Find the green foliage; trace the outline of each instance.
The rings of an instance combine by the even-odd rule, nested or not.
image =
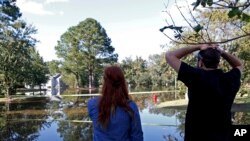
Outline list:
[[[96,75],[103,66],[108,63],[112,63],[117,62],[118,55],[114,53],[115,48],[111,46],[111,40],[106,33],[105,29],[101,25],[101,24],[94,19],[88,18],[85,20],[80,22],[78,25],[70,27],[61,37],[60,40],[55,48],[57,56],[62,59],[62,70],[67,73],[74,75],[77,82],[77,87],[82,86],[81,82],[83,82],[82,78],[83,79],[88,79],[90,88],[99,78],[94,77],[100,75]]]
[[[33,87],[37,85],[39,86],[43,83],[46,83],[48,81],[49,77],[48,78],[49,70],[47,65],[43,60],[43,59],[39,54],[34,48],[31,48],[31,53],[30,51],[31,57],[31,68],[26,70],[27,77],[25,77],[25,83]]]
[[[148,68],[149,74],[151,77],[152,85],[157,86],[161,86],[159,87],[166,86],[167,83],[171,85],[167,85],[169,86],[174,85],[172,85],[174,81],[174,75],[171,75],[173,71],[170,70],[169,65],[168,67],[165,58],[165,53],[161,53],[163,54],[158,54],[150,55],[148,61]]]
[[[62,72],[62,81],[71,88],[75,88],[75,87],[77,83],[77,82],[74,75],[73,74],[69,74],[65,73]]]
[[[199,24],[193,28],[196,33],[197,33],[203,29],[203,26],[202,26]]]
[[[18,85],[24,85],[25,82],[34,85],[39,85],[46,82],[47,78],[45,73],[48,73],[46,66],[43,60],[35,50],[34,47],[37,41],[37,40],[31,36],[37,32],[37,31],[33,26],[29,25],[24,21],[20,19],[21,15],[18,7],[16,7],[15,0],[4,0],[0,5],[1,14],[0,17],[1,20],[0,25],[0,72],[1,92],[7,96],[14,94]]]
[[[60,73],[61,73],[61,69],[60,68],[61,62],[57,60],[54,60],[47,62],[47,64],[49,71],[50,74],[53,75]]]
[[[235,42],[234,46],[236,46],[237,47],[233,50],[229,50],[232,52],[236,55],[243,60],[244,64],[244,67],[242,75],[242,85],[240,93],[240,95],[245,95],[243,94],[249,93],[249,90],[246,91],[245,89],[250,83],[250,50],[249,45],[250,47],[250,42],[248,38],[240,40],[236,42]]]
[[[168,33],[164,33],[169,39],[175,42],[182,44],[190,44],[209,43],[213,42],[214,43],[224,43],[239,39],[244,37],[249,36],[249,32],[241,32],[241,26],[249,22],[250,22],[249,7],[249,1],[243,0],[245,1],[234,0],[236,1],[227,1],[221,0],[223,1],[203,0],[196,0],[192,3],[193,11],[190,10],[188,6],[183,6],[189,10],[188,12],[184,12],[179,9],[184,7],[180,6],[176,3],[179,11],[188,26],[189,27],[183,25],[179,26],[182,32],[178,31],[178,29],[174,26],[176,22],[173,15],[167,14],[171,20],[173,25],[171,25],[171,22],[167,22],[168,26],[161,28],[160,31],[162,32],[166,29],[171,29],[175,33],[173,39]],[[231,36],[227,33],[226,34],[231,38],[224,38],[220,40],[220,38],[211,36],[210,27],[214,28],[215,24],[212,25],[210,24],[214,17],[218,18],[222,18],[228,25],[224,25],[225,26],[231,25],[231,29],[228,31],[222,29],[226,28],[219,24],[216,25],[217,31],[222,32],[217,36],[221,36],[224,32],[229,32],[232,28],[233,30],[237,29],[239,34],[231,34]],[[210,14],[205,18],[199,17],[201,13]],[[228,17],[218,15],[215,14],[222,13],[226,12]],[[189,34],[189,37],[185,36],[188,32],[192,32],[192,35]],[[199,38],[203,40],[197,40],[196,38]],[[200,6],[203,8],[196,8]],[[228,22],[231,21],[232,23]]]
[[[206,7],[208,4],[208,6],[212,6],[213,2],[213,0],[198,0],[191,5],[195,6],[193,8],[194,11],[199,5],[203,5],[201,6]]]
[[[165,26],[159,30],[162,32],[164,32],[164,30],[169,29],[173,30],[175,34],[174,36],[176,39],[180,39],[181,37],[181,35],[183,31],[183,27],[179,26],[169,25],[171,26]]]
[[[245,13],[241,10],[240,11],[239,7],[233,7],[228,13],[229,18],[237,17],[239,19],[244,22],[250,22],[250,18],[249,14]]]
[[[123,60],[122,61],[121,66],[124,72],[125,76],[125,77],[128,82],[132,87],[149,86],[150,84],[150,78],[148,74],[147,73],[147,67],[146,60],[145,60],[140,57],[136,57],[136,59],[134,60],[131,58],[126,58]]]
[[[208,6],[212,6],[213,2],[213,0],[207,0],[207,2]]]
[[[229,18],[233,18],[234,16],[238,16],[238,19],[240,17],[242,12],[240,11],[238,7],[235,7],[231,9],[228,14]]]
[[[156,54],[150,55],[148,60],[147,61],[141,58],[142,57],[137,57],[133,60],[132,58],[126,58],[121,62],[121,66],[124,71],[125,77],[129,84],[130,84],[131,88],[142,88],[146,90],[150,90],[156,87],[158,91],[160,87],[161,88],[166,88],[166,84],[167,85],[167,89],[174,89],[176,74],[174,70],[167,65],[165,58],[165,53],[161,53],[163,54]]]
[[[242,13],[241,18],[242,21],[246,22],[250,22],[250,16],[248,14],[244,13]]]
[[[1,29],[3,31],[1,35],[3,37],[0,41],[0,64],[1,64],[0,68],[0,72],[3,76],[3,84],[5,88],[7,93],[11,90],[15,89],[15,85],[19,82],[22,82],[26,74],[24,69],[30,66],[30,61],[29,48],[33,46],[35,41],[27,36],[27,32],[34,33],[32,32],[36,31],[31,28],[27,27],[23,29],[12,24],[10,25],[3,25]]]
[[[0,4],[1,5],[0,8],[0,12],[7,15],[8,16],[1,17],[1,19],[4,18],[2,19],[6,19],[6,18],[12,21],[14,21],[18,19],[20,16],[21,18],[22,13],[21,15],[19,8],[15,5],[16,1],[17,0],[2,0]]]
[[[249,7],[249,2],[247,1],[239,2],[239,0],[235,0],[235,1],[226,2],[219,5],[220,8],[225,9],[229,9],[228,16],[230,18],[232,18],[237,17],[237,18],[242,20],[244,22],[250,22],[250,16],[246,13],[243,11]],[[208,6],[212,6],[214,4],[213,1],[214,0],[195,0],[197,1],[192,4],[193,6],[193,10],[195,10],[199,5],[203,5],[201,6],[205,7],[208,5]],[[216,2],[218,3],[221,1]],[[223,2],[222,0],[221,2]],[[217,6],[218,8],[218,5]]]
[[[194,6],[193,10],[194,10],[199,6],[201,1],[199,0],[198,0],[192,4]]]

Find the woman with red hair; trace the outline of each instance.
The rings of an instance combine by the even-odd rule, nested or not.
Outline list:
[[[143,135],[140,117],[139,113],[138,108],[135,102],[130,99],[124,75],[120,67],[116,66],[110,66],[105,68],[104,73],[103,79],[102,96],[91,99],[88,102],[88,112],[91,119],[93,123],[94,133],[93,137],[93,141],[143,141]]]

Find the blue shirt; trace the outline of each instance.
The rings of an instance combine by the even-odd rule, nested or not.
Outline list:
[[[136,103],[132,101],[129,101],[129,105],[132,109],[134,112],[134,119],[132,119],[126,111],[120,107],[116,108],[115,114],[111,115],[108,125],[106,129],[103,129],[98,122],[98,109],[99,97],[91,99],[88,102],[88,112],[91,119],[93,123],[94,132],[93,137],[93,141],[143,141],[143,135],[140,117],[138,109]]]

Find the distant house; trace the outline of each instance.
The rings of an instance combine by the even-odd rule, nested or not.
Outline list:
[[[61,74],[57,74],[53,76],[50,76],[48,81],[47,82],[45,86],[47,90],[47,95],[60,95],[60,90],[61,86],[60,84]]]
[[[46,95],[50,96],[54,96],[59,95],[68,87],[62,80],[61,82],[61,74],[56,74],[52,76],[49,76],[49,78],[47,82],[48,83],[42,84],[41,84],[41,89],[42,89],[46,90],[44,91]],[[31,87],[30,85],[26,85],[25,83],[25,88],[28,89],[37,89],[39,90],[40,88],[39,86],[37,86]],[[27,95],[34,95],[34,92],[30,93],[31,92],[24,93]],[[37,92],[39,93],[40,91],[35,92],[37,93]]]

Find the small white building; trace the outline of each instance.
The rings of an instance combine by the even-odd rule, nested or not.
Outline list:
[[[45,86],[47,90],[47,95],[60,95],[60,89],[61,85],[60,84],[61,74],[57,74],[53,76],[50,76],[48,81],[47,82]]]
[[[48,83],[41,84],[41,85],[41,89],[45,89],[44,94],[50,96],[59,96],[67,87],[61,80],[61,74],[56,74],[52,76],[49,76],[49,78],[47,82]],[[39,90],[40,88],[39,86],[37,86],[31,87],[30,85],[26,85],[25,83],[25,88],[28,89],[37,89]],[[41,94],[40,93],[40,91],[35,92],[25,92],[26,95],[33,95],[37,93]]]

